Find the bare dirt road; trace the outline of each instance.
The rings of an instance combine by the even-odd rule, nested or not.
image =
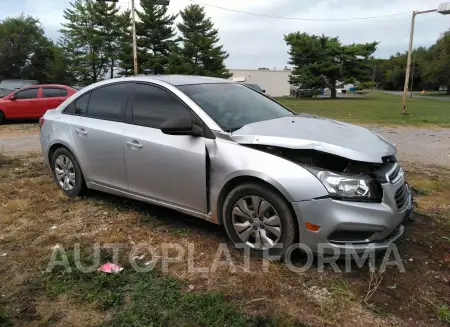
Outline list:
[[[371,129],[393,142],[397,145],[399,159],[413,163],[427,165],[450,166],[450,128],[445,128],[433,129],[427,128],[405,127],[378,127],[370,126]],[[33,151],[40,151],[39,134],[39,129],[37,124],[13,124],[0,126],[0,151],[11,155]]]

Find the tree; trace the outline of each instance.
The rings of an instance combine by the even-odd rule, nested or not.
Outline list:
[[[336,86],[337,82],[365,82],[371,80],[373,76],[373,69],[370,64],[370,58],[375,51],[378,44],[377,42],[362,44],[341,45],[340,39],[323,36],[309,35],[306,33],[295,32],[285,36],[285,40],[289,48],[290,64],[294,66],[293,72],[290,78],[290,83],[297,86],[314,89],[328,87],[331,91],[331,97],[336,99]]]
[[[70,58],[66,57],[62,48],[56,44],[52,44],[51,49],[51,55],[52,59],[46,72],[46,80],[50,83],[67,85],[71,85],[76,81],[75,77],[70,68],[71,64]]]
[[[431,53],[431,61],[426,70],[424,74],[426,79],[430,82],[435,84],[439,86],[447,86],[447,94],[450,94],[450,30],[443,34],[436,44],[430,49]]]
[[[133,63],[132,35],[131,13],[130,9],[125,11],[119,15],[119,23],[120,33],[118,41],[118,58],[120,71],[119,72],[119,76],[131,76],[134,74]]]
[[[17,17],[7,18],[0,22],[0,79],[5,78],[35,79],[41,82],[47,82],[45,74],[52,60],[52,42],[46,37],[38,19],[30,16],[26,17],[22,15]]]
[[[95,22],[99,25],[98,36],[101,38],[105,45],[104,52],[104,56],[108,59],[108,63],[110,78],[114,78],[114,71],[117,66],[118,68],[118,61],[117,59],[119,51],[119,39],[121,32],[121,18],[119,15],[119,9],[115,3],[107,2],[96,2],[92,8]]]
[[[98,3],[91,0],[76,0],[70,7],[64,11],[64,18],[67,22],[62,24],[63,28],[59,31],[62,35],[60,43],[63,47],[64,55],[72,60],[71,68],[77,80],[83,83],[95,83],[106,73],[109,61],[108,52],[108,40],[103,37],[102,24],[103,22],[99,19],[96,7],[103,5],[102,3]]]
[[[179,47],[174,47],[169,60],[168,71],[172,73],[177,73],[193,75],[213,76],[223,78],[229,78],[231,75],[226,67],[224,61],[229,57],[228,53],[224,50],[222,45],[217,45],[219,41],[218,32],[210,18],[207,17],[203,7],[196,5],[190,5],[180,12],[182,20],[177,26],[182,35],[179,41]]]
[[[171,48],[174,42],[175,30],[173,25],[177,15],[171,15],[167,14],[168,8],[167,6],[156,5],[152,4],[153,0],[140,0],[142,11],[137,11],[137,15],[139,19],[136,25],[137,41],[139,52],[138,56],[140,65],[141,72],[145,74],[164,74]]]

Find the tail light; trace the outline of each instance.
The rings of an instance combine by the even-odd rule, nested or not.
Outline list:
[[[41,117],[39,120],[39,128],[41,129],[45,121],[44,117]]]

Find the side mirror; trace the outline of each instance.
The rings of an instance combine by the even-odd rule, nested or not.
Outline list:
[[[9,99],[11,101],[16,101],[17,100],[15,96],[16,95],[12,95]]]
[[[262,92],[265,93],[266,93],[266,90],[263,89]]]
[[[193,124],[190,117],[177,117],[179,118],[174,118],[164,121],[161,125],[161,130],[164,134],[173,135],[181,135],[202,136],[203,132],[200,127]]]

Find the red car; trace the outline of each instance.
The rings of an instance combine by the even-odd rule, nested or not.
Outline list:
[[[5,97],[0,99],[0,125],[7,119],[26,119],[39,118],[43,116],[47,110],[56,108],[70,96],[77,92],[77,90],[67,86],[61,85],[31,85],[33,86],[26,87],[12,93]]]

